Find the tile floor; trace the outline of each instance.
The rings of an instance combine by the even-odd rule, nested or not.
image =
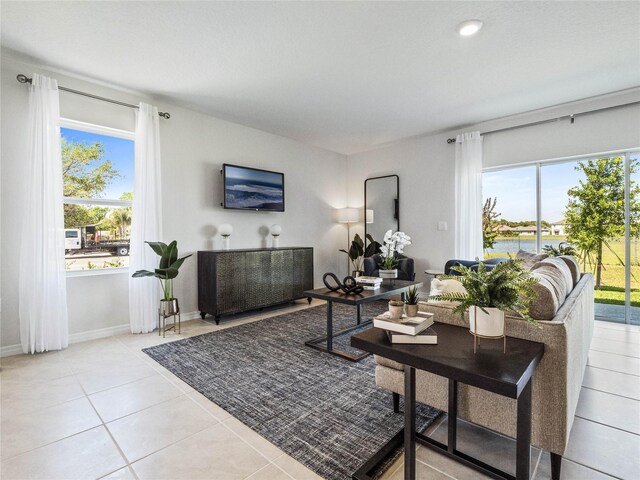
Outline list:
[[[99,478],[110,479],[315,479],[319,477],[201,395],[141,352],[141,348],[230,327],[307,307],[305,302],[281,309],[225,320],[221,326],[198,320],[183,323],[182,334],[169,333],[165,340],[156,334],[119,336],[71,345],[67,350],[31,356],[20,355],[1,359],[0,380],[0,476],[3,480]],[[563,463],[563,478],[576,479],[637,478],[640,454],[640,327],[598,322],[568,450]],[[460,449],[510,469],[514,450],[513,440],[462,422],[459,435]],[[419,479],[479,479],[477,473],[419,445],[417,452]],[[535,479],[550,479],[549,454],[533,449],[532,473]],[[384,480],[395,480],[404,477],[401,457],[384,476]],[[447,420],[444,416],[430,428],[430,435],[441,437],[446,434]]]

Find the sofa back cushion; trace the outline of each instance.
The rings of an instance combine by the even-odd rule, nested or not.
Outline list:
[[[565,262],[569,269],[571,273],[573,281],[573,287],[577,284],[580,279],[581,274],[578,260],[574,256],[566,255],[561,255],[563,256],[556,257]]]
[[[516,255],[516,260],[521,262],[523,267],[527,270],[529,270],[537,263],[547,258],[549,256],[546,254],[538,254],[527,252],[528,251],[519,250]]]
[[[531,271],[534,271],[539,268],[543,267],[552,266],[558,270],[561,273],[565,289],[565,298],[572,290],[574,286],[573,277],[571,271],[564,260],[560,259],[556,257],[549,257],[537,263],[532,267]]]
[[[535,293],[535,298],[529,310],[531,317],[537,320],[552,320],[555,316],[558,310],[565,300],[567,295],[567,291],[565,275],[555,264],[539,262],[536,267],[530,272],[538,281],[532,286]]]

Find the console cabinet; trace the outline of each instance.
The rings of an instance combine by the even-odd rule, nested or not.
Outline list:
[[[313,289],[313,248],[303,247],[283,248],[198,251],[198,306],[202,318],[209,314],[215,317],[218,324],[221,315],[237,313],[293,301],[304,297],[303,291]]]

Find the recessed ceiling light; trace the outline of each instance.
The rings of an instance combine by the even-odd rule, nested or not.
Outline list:
[[[461,36],[470,36],[475,34],[482,28],[483,22],[479,20],[469,20],[459,24],[457,28],[458,32]]]

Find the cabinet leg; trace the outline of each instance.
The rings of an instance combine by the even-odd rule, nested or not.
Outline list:
[[[220,320],[220,316],[218,315],[214,317],[214,319],[216,323],[216,325],[219,325]]]
[[[394,392],[392,392],[393,403],[393,407],[394,413],[399,413],[399,404],[400,396],[398,393]]]
[[[550,453],[551,469],[551,476],[552,480],[560,480],[560,479],[562,456],[554,453]]]
[[[202,312],[201,310],[200,315],[202,320],[204,320],[206,316],[206,312]]]

